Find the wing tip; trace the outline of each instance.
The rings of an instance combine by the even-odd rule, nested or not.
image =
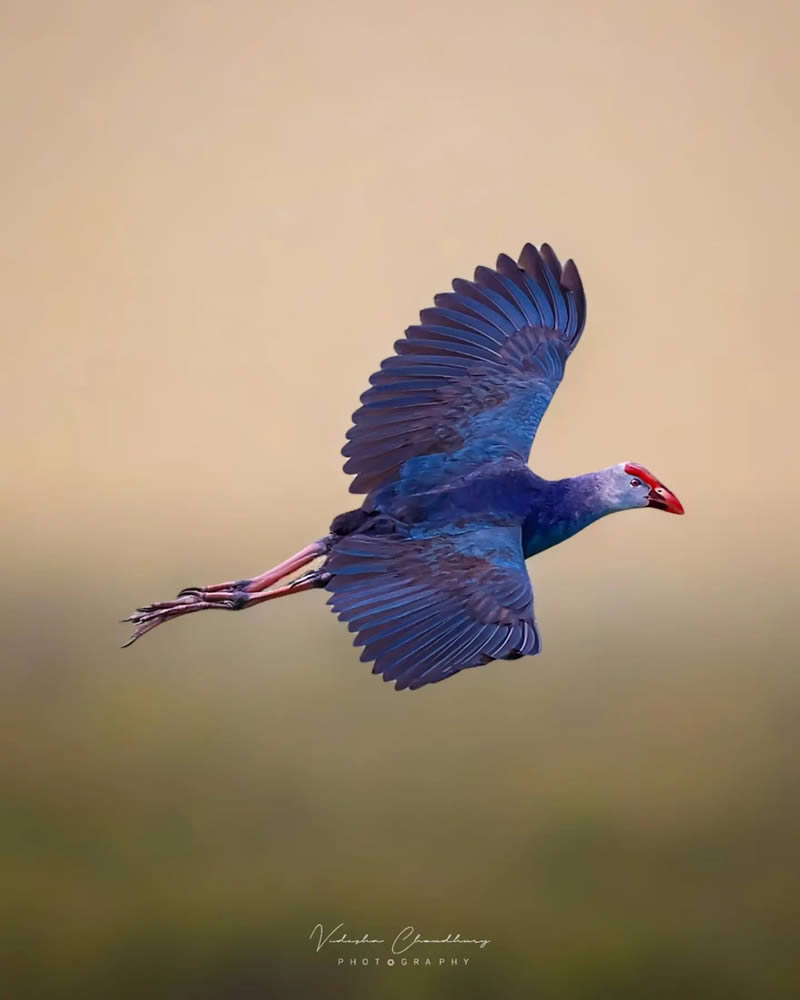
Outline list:
[[[526,242],[521,251],[518,260],[518,267],[552,297],[553,291],[546,287],[548,281],[542,282],[542,272],[546,271],[556,284],[563,298],[571,319],[565,326],[571,352],[575,348],[583,331],[586,320],[586,299],[581,276],[573,258],[569,258],[563,265],[550,244],[544,241],[539,248],[530,242]],[[556,325],[561,328],[560,322]]]

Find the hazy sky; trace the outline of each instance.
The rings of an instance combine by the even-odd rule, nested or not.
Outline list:
[[[798,175],[796,13],[791,4],[631,3],[351,4],[185,3],[2,5],[3,237],[0,253],[5,345],[0,404],[4,434],[3,516],[19,566],[105,559],[156,578],[155,559],[179,569],[186,552],[209,555],[197,568],[216,577],[221,556],[252,572],[324,531],[331,516],[350,504],[338,450],[369,374],[436,291],[503,251],[546,240],[580,266],[589,298],[589,327],[535,445],[531,465],[545,475],[573,474],[624,459],[643,461],[677,491],[689,513],[684,520],[639,516],[605,522],[559,556],[565,577],[611,563],[612,594],[653,564],[669,589],[731,592],[724,619],[792,570],[787,537],[800,491],[794,465],[796,368],[800,358],[795,277]]]

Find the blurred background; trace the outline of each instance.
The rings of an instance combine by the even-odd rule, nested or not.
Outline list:
[[[0,975],[6,997],[293,997],[782,998],[800,994],[800,933],[796,410],[798,173],[796,7],[788,2],[567,3],[200,3],[3,3],[0,292],[3,304],[2,429],[3,668],[0,677]],[[536,441],[531,463],[543,476],[568,476],[626,459],[646,463],[683,499],[685,519],[646,513],[608,519],[531,562],[544,655],[474,670],[421,692],[397,694],[359,663],[348,634],[313,593],[242,615],[199,616],[167,626],[123,653],[121,616],[184,585],[255,574],[325,532],[333,515],[354,505],[338,452],[368,375],[437,290],[531,239],[577,259],[589,297],[589,327]],[[486,949],[420,946],[412,955],[449,961],[443,967],[338,967],[337,957],[388,956],[386,948],[315,948],[308,935],[343,922],[350,935],[391,938],[409,924],[426,937],[489,937]]]

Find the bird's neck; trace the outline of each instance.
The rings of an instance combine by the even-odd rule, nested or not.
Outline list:
[[[523,525],[523,546],[525,559],[565,540],[616,508],[608,500],[603,487],[605,469],[575,477],[553,481],[542,480],[531,510]]]

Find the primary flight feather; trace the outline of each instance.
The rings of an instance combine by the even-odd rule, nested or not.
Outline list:
[[[150,604],[126,619],[137,626],[127,645],[166,620],[209,608],[237,610],[316,587],[330,591],[330,606],[357,636],[363,659],[399,689],[421,687],[490,661],[538,653],[541,647],[525,560],[614,511],[648,506],[682,515],[680,500],[644,467],[629,461],[582,476],[553,481],[536,476],[526,464],[540,421],[563,376],[566,362],[581,337],[587,313],[580,275],[571,259],[563,267],[551,247],[526,244],[517,263],[503,253],[494,269],[477,267],[473,281],[454,279],[452,292],[439,294],[372,377],[347,434],[345,472],[355,474],[350,492],[367,494],[360,508],[334,518],[328,535],[258,577],[181,591],[177,600]],[[321,556],[323,564],[282,586],[274,585]]]

